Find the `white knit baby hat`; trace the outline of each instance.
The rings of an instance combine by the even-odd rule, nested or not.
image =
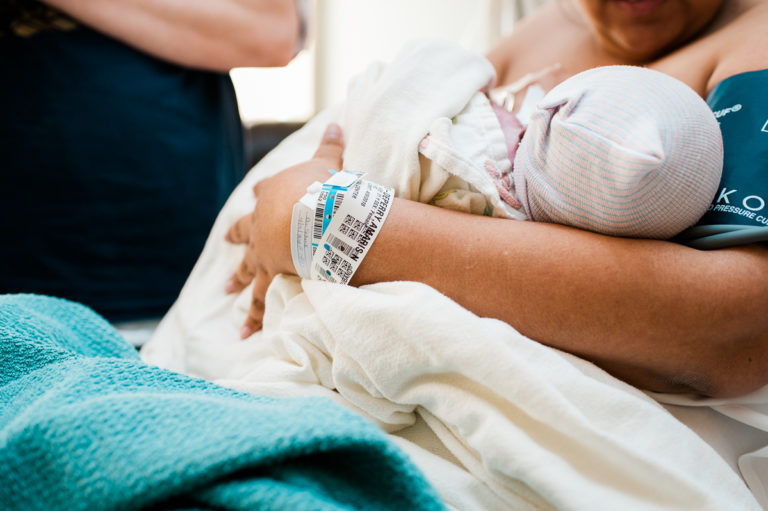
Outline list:
[[[633,66],[608,66],[588,70],[565,81],[546,94],[532,116],[515,158],[514,167],[515,191],[527,216],[533,220],[565,224],[610,235],[664,239],[671,237],[695,223],[705,212],[718,188],[722,170],[723,152],[721,132],[713,113],[703,100],[684,83],[657,71]]]

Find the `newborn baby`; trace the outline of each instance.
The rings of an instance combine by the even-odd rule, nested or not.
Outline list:
[[[665,74],[645,68],[626,66],[609,66],[589,70],[571,77],[552,89],[537,104],[526,126],[513,114],[492,103],[481,92],[474,96],[461,113],[451,120],[453,126],[442,133],[432,132],[420,143],[420,153],[427,158],[423,165],[440,167],[461,180],[449,178],[431,202],[439,206],[479,213],[562,224],[611,235],[662,239],[669,238],[696,223],[709,206],[719,184],[722,169],[723,149],[719,125],[706,103],[688,86]],[[485,178],[462,167],[463,162],[478,161],[479,147],[489,137],[480,134],[478,119],[486,117],[490,108],[494,112],[507,145],[508,157],[513,164],[502,170],[493,159],[488,159],[484,166],[507,210],[488,207],[492,200],[477,200]]]

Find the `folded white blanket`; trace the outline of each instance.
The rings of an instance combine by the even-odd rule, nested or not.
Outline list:
[[[486,169],[489,164],[502,175],[511,169],[505,138],[498,120],[483,90],[491,89],[495,80],[495,71],[486,59],[448,43],[415,42],[404,48],[390,65],[375,64],[355,78],[349,86],[344,119],[348,140],[344,161],[345,168],[367,172],[366,178],[394,188],[398,197],[423,202],[439,202],[440,206],[463,211],[509,218],[525,219],[525,214],[512,208],[500,198],[496,184]]]
[[[145,361],[204,378],[241,390],[271,395],[326,395],[352,408],[390,432],[403,431],[397,442],[409,451],[452,509],[622,509],[688,509],[693,510],[760,509],[740,478],[707,444],[643,393],[619,381],[589,363],[534,342],[500,321],[475,316],[428,286],[404,281],[354,288],[279,275],[268,290],[264,330],[243,343],[237,335],[246,314],[250,289],[235,298],[224,294],[223,285],[238,264],[244,250],[223,241],[227,227],[253,207],[251,188],[255,181],[310,157],[328,120],[342,120],[348,142],[344,166],[360,170],[381,169],[401,195],[421,199],[424,188],[417,147],[436,118],[450,118],[460,112],[475,93],[494,79],[486,59],[443,43],[418,45],[403,53],[409,60],[417,54],[424,64],[417,78],[392,65],[375,65],[351,86],[347,105],[324,112],[265,158],[235,191],[216,222],[204,251],[177,301],[141,354]],[[434,434],[449,452],[442,458],[429,454],[435,444]],[[408,435],[416,423],[429,434]],[[399,125],[397,134],[386,131]]]

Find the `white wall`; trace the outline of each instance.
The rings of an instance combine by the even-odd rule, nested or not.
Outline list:
[[[511,25],[510,13],[500,7],[509,3],[500,0],[317,0],[315,18],[318,28],[316,33],[315,102],[319,109],[343,99],[349,79],[364,68],[372,60],[390,61],[404,43],[414,38],[435,38],[453,40],[466,47],[481,52],[488,51],[498,39],[503,30]]]
[[[248,125],[264,121],[277,122],[305,121],[316,113],[314,98],[314,57],[312,49],[309,48],[299,53],[289,65],[283,68],[240,68],[232,70],[231,75],[236,91],[240,111],[244,124]]]

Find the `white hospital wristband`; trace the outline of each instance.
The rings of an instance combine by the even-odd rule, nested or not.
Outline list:
[[[310,273],[312,280],[321,280],[343,284],[348,284],[375,240],[389,213],[394,197],[394,190],[359,178],[344,194],[336,194],[332,217],[325,227],[312,259]],[[316,210],[328,210],[326,206],[318,203]]]
[[[312,233],[315,211],[315,206],[318,196],[318,192],[312,192],[308,191],[299,201],[295,203],[292,211],[290,236],[291,254],[293,263],[298,275],[302,278],[309,279],[312,258],[314,253],[312,245]],[[319,183],[315,183],[319,187]]]
[[[306,188],[306,194],[294,205],[292,212],[290,238],[292,260],[298,275],[305,279],[310,279],[310,271],[312,258],[322,233],[316,217],[317,204],[324,185],[316,181]]]

